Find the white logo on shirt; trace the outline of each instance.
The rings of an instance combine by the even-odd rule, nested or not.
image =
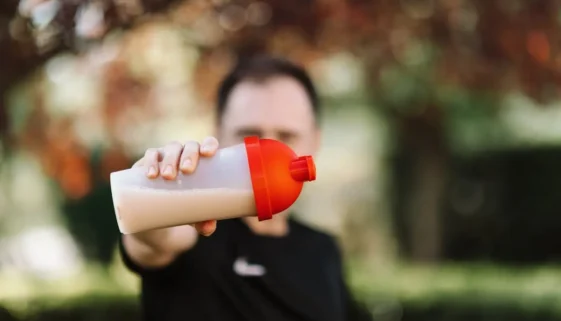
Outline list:
[[[241,276],[250,276],[254,277],[259,276],[263,276],[265,273],[265,269],[263,266],[256,264],[250,264],[248,263],[246,258],[244,257],[240,257],[234,262],[233,267],[233,269],[235,273]]]

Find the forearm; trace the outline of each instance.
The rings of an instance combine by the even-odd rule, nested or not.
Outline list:
[[[179,226],[175,227],[155,230],[123,236],[123,244],[130,258],[140,265],[146,267],[162,267],[169,264],[181,253],[190,249],[195,245],[198,235],[195,229],[190,226]]]

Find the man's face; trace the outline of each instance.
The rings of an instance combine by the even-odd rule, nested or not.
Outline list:
[[[304,88],[297,81],[287,77],[276,77],[260,83],[248,81],[241,82],[235,86],[229,97],[222,121],[218,129],[218,138],[222,147],[225,147],[241,143],[246,136],[256,136],[278,140],[287,144],[299,155],[314,155],[319,145],[319,131],[316,124],[310,100]]]

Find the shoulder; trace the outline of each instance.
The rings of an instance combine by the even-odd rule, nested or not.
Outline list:
[[[314,248],[323,252],[327,252],[338,257],[340,256],[340,251],[338,243],[335,236],[329,233],[317,229],[297,220],[291,219],[291,228],[294,229],[295,234],[304,241],[304,243],[314,247]]]
[[[316,240],[328,243],[335,242],[335,237],[331,234],[327,232],[320,230],[300,221],[295,219],[290,220],[291,227],[298,233],[305,236],[316,239]]]

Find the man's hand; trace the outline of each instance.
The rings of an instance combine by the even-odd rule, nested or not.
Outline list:
[[[157,178],[160,176],[168,180],[175,180],[179,171],[185,174],[193,173],[196,169],[200,157],[212,157],[218,149],[219,145],[218,141],[213,137],[208,137],[200,144],[195,141],[189,141],[183,144],[176,142],[172,142],[161,148],[151,148],[146,151],[144,157],[136,162],[132,167],[144,167],[147,177],[151,179]],[[200,234],[207,236],[211,235],[216,229],[216,221],[212,220],[192,224]]]
[[[171,263],[179,254],[192,248],[197,240],[197,233],[206,236],[213,234],[216,228],[216,220],[195,223],[190,226],[179,226],[142,232],[123,236],[123,244],[127,253],[132,260],[139,265],[148,268],[163,267]],[[185,143],[173,142],[161,148],[151,148],[146,151],[144,157],[135,163],[132,167],[144,167],[147,178],[154,179],[160,176],[168,180],[175,180],[179,171],[185,174],[193,173],[197,167],[200,157],[212,157],[218,149],[218,141],[212,137],[208,137],[200,144],[194,141],[190,141]]]

